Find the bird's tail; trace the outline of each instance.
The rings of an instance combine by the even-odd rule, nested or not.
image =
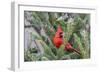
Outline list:
[[[73,51],[80,55],[82,54],[77,50],[73,48],[72,49]]]

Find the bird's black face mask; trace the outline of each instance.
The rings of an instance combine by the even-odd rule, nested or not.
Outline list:
[[[59,34],[61,39],[62,37],[63,39],[63,32],[61,32]]]

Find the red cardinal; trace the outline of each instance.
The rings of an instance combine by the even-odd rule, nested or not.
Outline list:
[[[53,41],[54,45],[58,48],[60,48],[61,45],[64,44],[63,37],[63,31],[61,27],[62,26],[58,26],[57,31],[53,39]],[[74,51],[79,54],[80,54],[77,50],[72,47],[70,43],[66,43],[68,44],[65,44],[65,50],[68,51],[73,52]]]
[[[70,52],[74,52],[73,51],[79,54],[80,54],[80,52],[73,48],[70,43],[67,43],[65,46],[65,50]]]
[[[63,44],[63,31],[61,27],[62,26],[58,26],[57,31],[53,39],[53,41],[54,45],[58,48]]]

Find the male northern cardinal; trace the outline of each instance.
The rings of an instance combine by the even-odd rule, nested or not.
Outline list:
[[[63,31],[61,27],[62,26],[58,26],[57,31],[53,39],[53,41],[54,45],[58,48],[63,44]]]
[[[73,48],[70,43],[67,43],[65,46],[65,50],[70,52],[74,52],[73,51],[79,54],[80,54],[80,52]]]
[[[54,35],[53,41],[54,45],[59,49],[62,44],[64,44],[63,35],[63,31],[60,25],[59,25],[56,32],[55,37]],[[68,51],[73,52],[74,51],[79,54],[80,54],[77,50],[72,47],[70,43],[66,43],[65,46],[65,50]]]

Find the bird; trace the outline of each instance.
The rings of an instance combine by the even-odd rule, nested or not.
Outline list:
[[[64,43],[63,35],[64,33],[62,27],[59,25],[57,28],[57,30],[54,36],[53,41],[54,46],[58,49],[59,49],[61,45],[64,45],[65,46],[64,50],[70,52],[77,52],[75,53],[79,54],[81,53],[74,48],[72,46],[69,42]]]
[[[60,47],[63,43],[63,31],[60,25],[59,25],[56,32],[54,37],[53,40],[54,45],[58,48],[60,48]]]
[[[80,55],[82,54],[74,48],[72,46],[69,42],[65,45],[65,49],[63,49],[69,52],[75,52]]]

